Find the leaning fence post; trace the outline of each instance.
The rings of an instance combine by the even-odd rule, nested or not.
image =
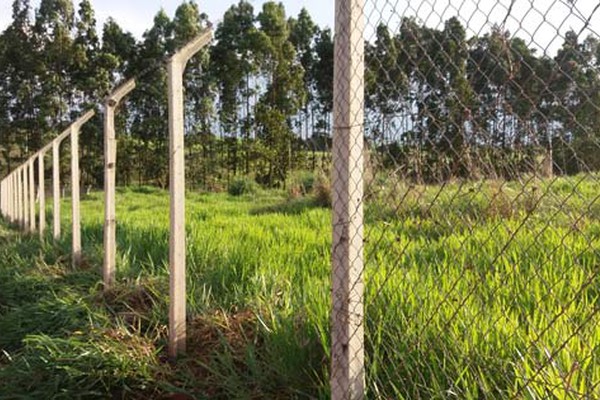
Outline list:
[[[75,267],[80,265],[82,256],[81,251],[81,223],[80,200],[80,177],[79,154],[79,135],[81,126],[94,116],[94,111],[90,111],[70,126],[71,152],[71,193],[72,215],[72,262]]]
[[[39,204],[39,231],[40,239],[44,239],[46,225],[45,202],[45,182],[44,159],[45,151],[41,151],[38,156],[38,182]]]
[[[36,228],[36,223],[35,200],[35,189],[34,166],[34,158],[31,158],[28,163],[29,183],[29,228],[30,232],[34,232]]]
[[[116,174],[117,146],[114,119],[115,110],[122,98],[135,88],[135,80],[132,79],[127,82],[118,88],[109,96],[105,99],[104,116],[104,134],[105,160],[104,165],[105,179],[104,184],[105,206],[104,235],[104,257],[103,268],[104,290],[108,290],[115,280],[116,256],[116,189]]]
[[[363,155],[364,83],[363,0],[336,0],[334,83],[334,120],[332,189],[333,215],[332,273],[332,353],[331,387],[332,399],[363,399],[365,388],[364,353],[363,256]]]
[[[169,129],[170,175],[170,233],[169,254],[170,276],[169,329],[169,356],[173,358],[186,351],[186,309],[185,218],[185,181],[184,126],[183,72],[187,63],[191,57],[210,42],[212,35],[210,29],[208,29],[176,53],[168,62]]]

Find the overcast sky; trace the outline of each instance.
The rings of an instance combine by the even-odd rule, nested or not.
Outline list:
[[[365,10],[367,17],[367,37],[372,36],[373,28],[380,22],[385,22],[394,30],[401,15],[415,16],[430,27],[441,27],[446,19],[458,15],[464,25],[468,27],[469,36],[487,31],[492,24],[500,24],[505,20],[510,4],[514,1],[510,15],[506,20],[506,27],[514,34],[526,40],[532,46],[553,54],[563,41],[557,34],[562,35],[569,29],[580,30],[591,15],[589,28],[584,34],[600,32],[600,8],[593,13],[600,0],[365,0]],[[152,19],[161,7],[172,17],[181,0],[92,0],[100,27],[110,15],[123,27],[138,37],[152,25]],[[333,26],[334,14],[334,0],[283,0],[289,15],[297,15],[302,7],[307,8],[315,21],[321,26]],[[212,21],[218,23],[222,18],[224,11],[239,0],[197,0],[201,10],[207,13]],[[4,30],[10,21],[12,0],[0,0],[0,30]],[[250,0],[257,11],[266,0]],[[35,6],[40,0],[33,0]]]

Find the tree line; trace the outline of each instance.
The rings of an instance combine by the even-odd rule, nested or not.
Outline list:
[[[366,137],[372,164],[397,171],[417,181],[434,181],[457,177],[513,177],[542,168],[547,173],[574,173],[600,167],[596,154],[599,137],[600,106],[600,48],[597,37],[568,32],[557,55],[538,54],[529,44],[498,26],[481,35],[468,38],[465,28],[457,18],[448,19],[442,28],[430,28],[407,16],[396,26],[377,25],[373,40],[365,41],[365,77]],[[282,186],[293,171],[326,168],[332,130],[334,44],[331,28],[317,26],[306,9],[289,18],[282,3],[266,2],[259,11],[244,0],[230,7],[214,30],[215,41],[190,62],[185,75],[187,172],[190,183],[206,189],[220,190],[235,175],[248,175],[265,186]],[[164,59],[210,24],[194,1],[183,1],[171,19],[162,9],[156,14],[152,26],[138,39],[109,18],[99,32],[90,0],[82,0],[75,6],[71,0],[42,0],[35,10],[28,0],[13,0],[11,24],[0,35],[0,166],[7,171],[45,144],[83,110],[97,105],[118,82],[136,76],[138,86],[119,111],[118,181],[123,184],[148,183],[165,186],[168,180],[168,116]],[[87,185],[102,185],[102,113],[83,130],[82,168]]]

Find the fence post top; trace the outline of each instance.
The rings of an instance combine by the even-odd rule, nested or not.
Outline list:
[[[169,64],[175,63],[179,63],[184,64],[200,50],[208,44],[209,44],[212,39],[212,26],[209,26],[195,38],[179,49],[177,51],[169,60]]]
[[[126,95],[130,92],[136,87],[136,83],[135,79],[131,79],[126,82],[115,89],[106,97],[105,102],[106,107],[116,107],[125,95]]]

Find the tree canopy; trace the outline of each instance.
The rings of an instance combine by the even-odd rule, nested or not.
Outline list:
[[[377,25],[373,40],[366,42],[365,139],[382,166],[391,166],[418,181],[432,181],[454,177],[477,178],[483,176],[512,178],[535,169],[540,157],[550,158],[551,173],[574,173],[600,167],[596,154],[600,133],[600,48],[598,37],[583,38],[569,31],[557,55],[539,54],[529,43],[498,26],[470,38],[458,18],[451,18],[439,29],[423,25],[406,16],[395,26]],[[6,172],[64,128],[81,110],[97,106],[114,85],[127,78],[138,77],[138,87],[119,112],[119,182],[167,185],[167,141],[166,57],[209,25],[207,17],[193,0],[182,2],[172,18],[160,9],[152,24],[139,40],[110,18],[97,30],[94,10],[89,0],[42,0],[34,10],[29,0],[13,0],[12,22],[0,36],[0,165]],[[282,186],[292,171],[321,167],[330,142],[332,128],[334,43],[331,29],[317,26],[305,8],[296,16],[288,16],[282,3],[266,2],[259,11],[245,0],[231,6],[215,29],[215,42],[191,61],[186,72],[186,134],[190,181],[207,189],[218,189],[236,174],[250,175],[265,186]],[[101,185],[102,130],[100,117],[85,130],[83,169],[88,184]]]

